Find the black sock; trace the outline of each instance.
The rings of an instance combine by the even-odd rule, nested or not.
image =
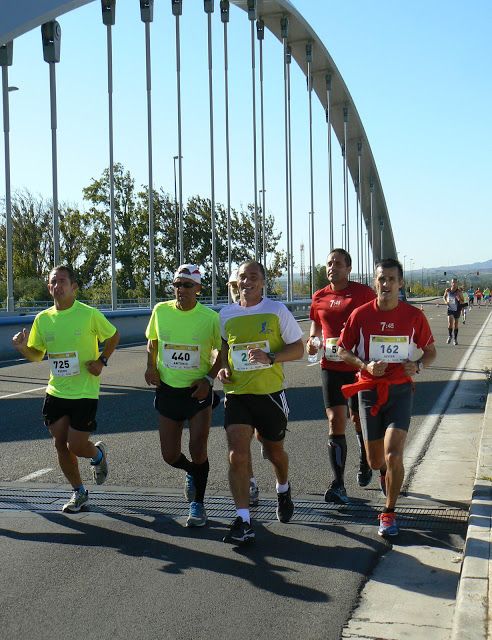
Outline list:
[[[195,502],[203,503],[204,499],[204,496],[208,479],[209,469],[209,463],[208,458],[204,463],[200,464],[194,464],[194,469],[192,474],[194,479],[195,485]]]
[[[383,513],[393,513],[395,512],[395,508],[389,508],[385,507]]]
[[[357,439],[359,447],[360,461],[362,464],[367,465],[366,449],[365,448],[363,436],[362,432],[356,432]]]
[[[338,486],[344,486],[344,473],[347,454],[346,435],[329,435],[329,459],[332,470],[335,477],[335,481]]]
[[[191,461],[190,462],[182,452],[180,456],[174,463],[170,464],[171,467],[182,469],[191,475],[193,475],[193,471],[195,466]]]
[[[453,336],[452,335],[452,330],[453,332],[452,328],[448,328],[449,337]]]
[[[454,332],[454,338],[457,339],[458,331],[458,329],[455,329]]]

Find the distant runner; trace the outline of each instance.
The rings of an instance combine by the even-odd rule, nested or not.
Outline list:
[[[450,344],[453,339],[453,346],[458,344],[457,337],[458,339],[459,320],[461,313],[461,306],[463,302],[463,297],[461,289],[458,286],[457,278],[451,278],[451,286],[445,290],[443,297],[444,302],[447,304],[448,330],[449,335],[447,340],[447,344]]]

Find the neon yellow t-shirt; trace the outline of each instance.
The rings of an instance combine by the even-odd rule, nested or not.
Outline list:
[[[205,376],[211,368],[211,354],[214,349],[220,350],[221,344],[219,317],[215,311],[199,303],[192,309],[188,311],[182,311],[176,307],[176,300],[159,303],[154,307],[145,335],[150,340],[158,340],[157,366],[161,380],[166,384],[176,388],[190,387],[193,382]]]
[[[220,314],[222,338],[228,342],[229,348],[228,360],[232,375],[230,383],[224,387],[226,393],[260,395],[274,393],[284,388],[284,377],[282,364],[266,365],[249,365],[247,357],[248,349],[256,347],[268,352],[279,352],[285,344],[292,344],[302,338],[302,331],[294,317],[284,304],[264,297],[259,304],[251,307],[243,307],[238,304],[230,304],[221,309]]]
[[[87,362],[99,358],[99,343],[115,335],[116,329],[100,311],[76,300],[69,309],[59,311],[54,306],[39,313],[35,318],[29,335],[28,346],[47,354],[50,367],[50,376],[46,392],[50,395],[67,399],[80,399],[84,398],[97,399],[99,395],[100,378],[89,373],[86,367]]]

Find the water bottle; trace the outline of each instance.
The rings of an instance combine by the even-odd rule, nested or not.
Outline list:
[[[308,355],[308,362],[311,363],[316,363],[318,360],[318,355],[321,344],[320,338],[316,336],[317,337],[311,338],[311,345],[317,349],[316,353],[311,355]]]

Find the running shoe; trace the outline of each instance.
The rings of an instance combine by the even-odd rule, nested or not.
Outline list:
[[[451,337],[450,335],[447,339],[446,344],[450,344],[451,342]]]
[[[382,474],[382,472],[379,477],[380,487],[381,490],[384,496],[386,496],[386,473]]]
[[[357,473],[357,482],[360,487],[365,487],[371,482],[372,476],[372,470],[368,464],[366,460],[361,460],[359,466],[359,470]]]
[[[252,527],[251,523],[244,522],[240,516],[237,516],[230,526],[228,533],[223,538],[223,542],[241,545],[255,541],[255,533]]]
[[[207,515],[203,504],[198,502],[191,502],[189,511],[189,515],[187,519],[186,526],[189,527],[202,527],[206,525],[207,521]]]
[[[102,460],[97,464],[93,464],[91,461],[93,479],[96,484],[99,485],[103,484],[106,480],[108,475],[107,450],[105,443],[101,441],[99,441],[94,444],[102,453]]]
[[[185,498],[188,503],[192,503],[194,501],[196,492],[194,480],[193,475],[186,473],[185,479],[184,490],[184,494]]]
[[[456,346],[458,345],[457,339],[453,339],[453,345]]]
[[[254,507],[258,506],[259,502],[259,489],[258,485],[250,482],[249,491],[249,505],[250,507]]]
[[[62,510],[64,512],[72,513],[76,513],[80,511],[84,505],[88,503],[89,499],[87,490],[74,490],[72,495],[70,499],[67,503],[63,505]]]
[[[345,505],[350,504],[350,500],[347,495],[346,490],[344,486],[339,486],[332,484],[333,485],[326,490],[324,497],[325,502],[333,502],[338,504]]]
[[[378,530],[378,535],[383,537],[390,536],[397,536],[399,533],[399,529],[396,520],[396,515],[393,511],[392,513],[385,513],[379,514],[378,518],[380,522]]]
[[[289,522],[294,512],[294,504],[291,498],[291,488],[289,482],[289,487],[287,491],[282,493],[277,493],[277,497],[278,503],[276,511],[276,515],[278,520],[283,523]]]

